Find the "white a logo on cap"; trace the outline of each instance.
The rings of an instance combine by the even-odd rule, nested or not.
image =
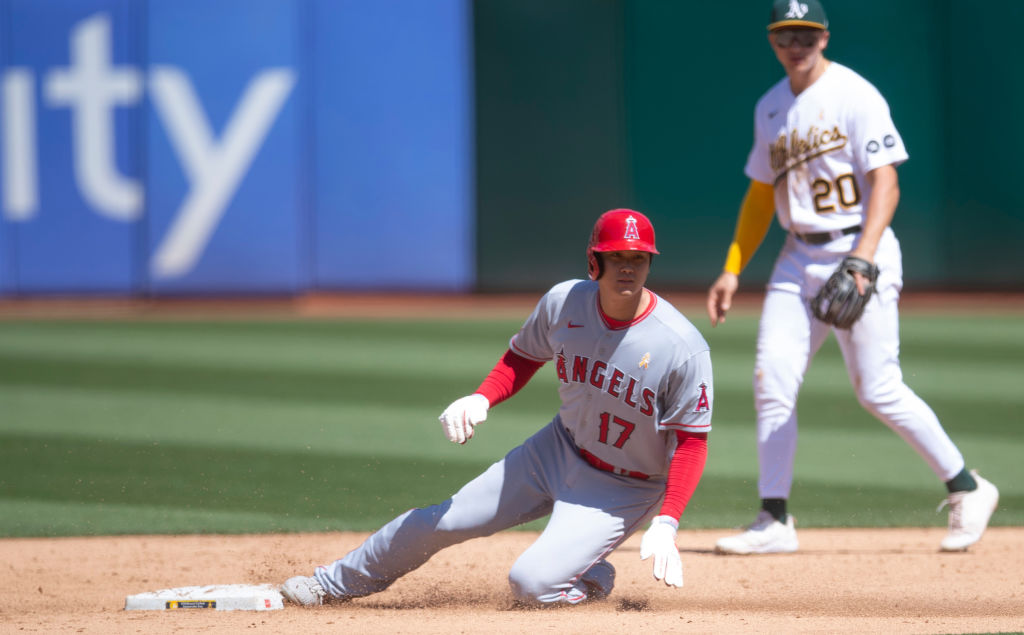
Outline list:
[[[630,239],[639,240],[640,238],[637,226],[637,219],[633,216],[628,216],[626,219],[626,226],[624,239]]]
[[[797,0],[790,0],[789,8],[784,17],[792,19],[794,18],[799,19],[805,16],[808,10],[808,5],[797,2]]]

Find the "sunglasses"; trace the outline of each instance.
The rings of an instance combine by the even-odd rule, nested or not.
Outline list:
[[[789,48],[794,42],[805,48],[815,46],[822,36],[822,32],[818,30],[809,30],[781,29],[774,32],[775,43],[782,48]]]

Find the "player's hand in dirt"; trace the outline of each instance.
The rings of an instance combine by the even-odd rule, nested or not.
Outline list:
[[[439,417],[444,433],[449,440],[455,443],[463,444],[473,436],[475,426],[486,420],[489,403],[486,397],[477,393],[455,400]]]
[[[721,274],[708,291],[707,310],[713,327],[725,322],[726,314],[731,307],[733,297],[738,288],[738,275],[726,271]]]
[[[645,533],[642,538],[640,552],[641,560],[646,560],[653,555],[653,575],[655,579],[664,581],[668,586],[683,587],[683,574],[680,556],[675,542],[678,524],[676,520],[670,516],[662,515],[654,518],[649,529]]]

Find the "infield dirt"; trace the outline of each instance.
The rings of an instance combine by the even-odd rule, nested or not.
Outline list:
[[[967,553],[940,553],[936,550],[944,529],[801,529],[801,552],[789,555],[742,557],[713,555],[713,542],[727,531],[680,531],[685,588],[673,590],[651,579],[649,563],[639,561],[639,535],[634,536],[608,558],[617,567],[617,587],[608,600],[573,607],[533,610],[514,608],[505,578],[510,565],[537,535],[530,532],[508,532],[450,547],[382,593],[343,604],[310,609],[292,606],[269,612],[227,612],[207,610],[123,611],[126,595],[180,586],[239,583],[278,583],[343,555],[362,541],[367,534],[348,533],[237,535],[138,536],[0,540],[1,563],[0,630],[5,633],[321,633],[636,633],[948,633],[1019,632],[1024,629],[1024,528],[994,527]]]

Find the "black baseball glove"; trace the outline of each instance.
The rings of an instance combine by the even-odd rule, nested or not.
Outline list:
[[[874,292],[879,271],[876,265],[857,257],[847,255],[810,303],[815,317],[840,329],[849,329],[861,316],[867,303]],[[869,282],[862,296],[858,291],[853,272],[861,273]]]

